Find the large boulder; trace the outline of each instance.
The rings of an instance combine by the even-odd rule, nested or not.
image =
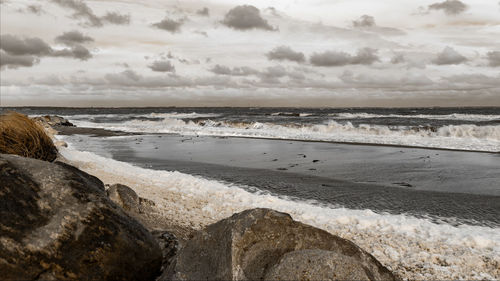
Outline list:
[[[66,119],[62,117],[54,115],[44,115],[46,116],[35,117],[33,118],[34,120],[39,122],[45,126],[74,126],[73,124]]]
[[[122,209],[107,198],[103,183],[98,179],[64,163],[52,163],[10,155],[0,155],[0,271],[2,280],[152,280],[158,275],[162,260],[162,254],[157,243],[151,234],[139,223],[125,213]]]
[[[312,271],[311,279],[322,279],[327,276],[332,280],[338,280],[344,277],[353,277],[372,280],[398,280],[393,274],[372,256],[351,242],[317,228],[295,221],[287,214],[268,209],[250,209],[208,226],[203,230],[197,233],[191,240],[187,241],[162,275],[160,280],[264,280],[268,278],[286,280],[300,280],[303,276],[293,272],[281,275],[286,270],[296,266],[305,270],[309,267],[317,271],[317,275]],[[316,252],[300,251],[309,249],[318,249],[324,251]]]

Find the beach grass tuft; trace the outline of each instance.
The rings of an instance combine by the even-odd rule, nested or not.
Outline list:
[[[7,112],[7,113],[0,115],[0,153],[12,154],[48,161],[54,161],[57,156],[57,150],[49,136],[45,132],[42,126],[32,120],[28,116],[15,112]]]

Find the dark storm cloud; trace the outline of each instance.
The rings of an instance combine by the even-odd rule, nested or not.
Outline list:
[[[205,7],[201,9],[196,11],[196,15],[197,14],[201,16],[209,16],[210,14],[209,9],[206,7]]]
[[[73,18],[78,19],[85,19],[88,21],[84,24],[93,27],[102,27],[104,22],[121,25],[124,24],[128,24],[130,21],[130,16],[126,15],[122,15],[118,13],[114,12],[108,12],[104,17],[98,17],[92,10],[84,1],[80,0],[50,0],[62,7],[70,9],[74,11]]]
[[[156,72],[175,72],[175,66],[169,61],[155,61],[150,65],[148,66],[150,69]]]
[[[489,62],[489,66],[494,67],[500,67],[500,51],[492,51],[487,53],[487,57]]]
[[[225,16],[222,22],[225,25],[234,29],[239,30],[261,29],[265,30],[272,31],[276,30],[265,19],[261,17],[260,10],[254,6],[248,5],[240,5],[242,6],[237,6],[230,10]]]
[[[159,29],[165,30],[170,32],[173,33],[180,31],[180,27],[182,26],[183,22],[183,20],[178,20],[178,21],[170,19],[166,17],[163,20],[157,23],[151,24],[155,27]]]
[[[276,60],[280,61],[287,60],[294,61],[300,63],[305,61],[305,57],[303,53],[301,52],[297,52],[291,49],[290,47],[286,46],[280,46],[275,48],[266,54],[267,58],[270,60]]]
[[[377,50],[369,48],[364,48],[359,50],[358,50],[357,54],[353,56],[345,52],[327,51],[320,53],[315,53],[310,57],[310,61],[312,65],[319,66],[330,66],[328,67],[337,66],[342,66],[352,64],[358,64],[369,65],[380,60],[376,54]]]
[[[31,66],[39,62],[41,57],[65,57],[86,60],[92,57],[92,56],[88,49],[80,45],[73,45],[70,49],[55,50],[45,42],[39,38],[26,38],[22,39],[12,35],[2,35],[0,38],[0,49],[2,52],[2,66],[16,67],[21,66]]]
[[[430,10],[443,10],[446,14],[451,15],[455,15],[459,14],[463,12],[468,8],[467,5],[462,2],[458,0],[445,0],[447,1],[432,4],[428,6],[429,11]]]
[[[108,22],[112,24],[121,25],[126,25],[130,24],[130,15],[123,15],[116,12],[107,12],[105,16],[101,17],[102,21],[104,22]]]
[[[362,15],[358,20],[354,20],[353,22],[353,26],[356,27],[371,27],[376,25],[374,17],[367,15]]]
[[[216,74],[222,75],[237,76],[244,76],[255,75],[259,73],[260,72],[252,68],[244,66],[242,67],[235,67],[231,69],[230,67],[225,66],[217,64],[213,67],[210,71]]]
[[[444,65],[459,64],[464,62],[468,59],[462,55],[452,48],[450,47],[445,47],[442,52],[438,53],[436,56],[432,61],[435,64],[440,65]]]
[[[81,33],[81,32],[75,30],[75,31],[64,32],[63,34],[58,36],[55,38],[55,42],[71,46],[72,45],[78,44],[82,44],[95,41],[94,40],[94,39]]]

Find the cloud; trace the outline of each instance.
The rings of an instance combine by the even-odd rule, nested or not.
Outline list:
[[[439,65],[444,65],[459,64],[464,62],[468,59],[462,55],[452,48],[450,47],[445,47],[442,52],[438,53],[435,58],[435,59],[432,60],[433,63]]]
[[[196,15],[197,14],[201,16],[207,16],[207,18],[210,14],[209,9],[206,7],[205,7],[201,9],[196,11]]]
[[[38,15],[45,13],[41,5],[28,5],[25,10],[22,10],[22,12],[26,12]]]
[[[128,87],[156,88],[171,87],[184,87],[193,86],[193,82],[189,79],[181,77],[176,75],[170,74],[165,76],[161,76],[145,77],[139,74],[132,70],[125,70],[124,72],[118,73],[109,74],[105,75],[105,85]],[[101,81],[95,81],[96,85],[102,83]]]
[[[70,9],[74,11],[73,18],[83,18],[87,20],[87,25],[95,27],[100,27],[103,25],[101,19],[95,15],[93,11],[88,7],[86,3],[80,0],[53,0],[51,1],[62,7]]]
[[[49,55],[52,51],[51,47],[38,37],[21,39],[15,36],[11,35],[0,35],[0,48],[6,52],[12,55],[32,55],[43,56]]]
[[[52,51],[51,55],[49,56],[58,57],[66,57],[73,58],[81,60],[87,60],[92,57],[92,55],[88,49],[83,46],[79,45],[75,45],[68,49],[56,50]]]
[[[353,22],[353,26],[356,27],[369,27],[376,26],[374,17],[367,15],[362,15],[358,20],[354,20]]]
[[[369,65],[380,60],[376,54],[377,50],[369,48],[364,48],[358,50],[357,54],[353,56],[345,52],[327,51],[320,53],[315,53],[310,57],[310,61],[312,65],[319,66],[325,66],[329,67],[336,66],[342,66],[352,64],[358,64]]]
[[[216,74],[222,75],[237,76],[243,76],[256,75],[260,72],[252,68],[244,66],[242,67],[235,67],[231,69],[229,67],[217,64],[213,67],[210,71]]]
[[[104,22],[120,25],[129,24],[130,20],[130,15],[122,15],[116,12],[108,12],[104,17],[98,17],[92,10],[84,1],[80,0],[50,0],[62,7],[70,9],[74,11],[73,18],[78,19],[82,18],[87,20],[86,25],[93,27],[102,27]]]
[[[226,14],[222,23],[227,26],[237,30],[241,30],[260,29],[271,31],[277,30],[271,26],[267,21],[261,17],[260,10],[254,6],[248,5],[240,5],[242,6],[237,6],[232,9]]]
[[[128,25],[130,22],[130,15],[123,15],[116,12],[107,12],[105,16],[101,17],[102,21],[108,22],[112,24],[121,25]]]
[[[74,45],[69,49],[55,50],[45,42],[39,38],[26,38],[22,39],[12,35],[2,35],[0,38],[0,50],[2,50],[2,60],[1,65],[10,67],[10,68],[22,66],[32,66],[40,61],[40,57],[65,57],[74,58],[82,60],[86,60],[92,57],[92,56],[88,49],[80,45]]]
[[[465,11],[468,7],[467,5],[462,2],[458,0],[445,0],[447,1],[432,4],[428,6],[429,11],[430,10],[442,10],[448,15],[457,15]]]
[[[489,62],[489,66],[494,67],[499,67],[500,65],[500,51],[492,51],[487,53],[487,57]]]
[[[303,53],[294,51],[289,47],[287,46],[280,46],[275,48],[266,54],[267,58],[270,60],[276,60],[280,61],[287,60],[294,61],[298,63],[301,63],[305,61],[305,57]]]
[[[170,61],[166,61],[154,61],[151,65],[147,66],[152,70],[156,72],[175,72],[175,67]]]
[[[9,54],[2,50],[0,50],[0,68],[7,67],[12,68],[16,68],[22,66],[26,67],[30,67],[39,62],[39,59],[33,56],[29,55],[13,55]]]
[[[154,23],[153,26],[159,29],[165,30],[170,32],[172,33],[179,32],[182,25],[183,24],[183,20],[179,20],[177,21],[165,17],[163,20],[157,23]]]
[[[393,64],[397,64],[406,62],[406,59],[404,55],[402,54],[398,54],[394,55],[391,59],[391,63]]]
[[[64,32],[63,34],[58,36],[55,38],[55,42],[63,44],[70,46],[77,44],[83,44],[88,42],[92,42],[95,40],[94,39],[88,36],[83,35],[81,32],[75,30],[75,31]]]

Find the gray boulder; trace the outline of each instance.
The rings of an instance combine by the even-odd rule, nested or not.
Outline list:
[[[10,155],[0,155],[0,265],[1,279],[6,280],[153,280],[158,274],[162,260],[162,255],[157,243],[151,234],[140,224],[107,198],[103,183],[98,179],[64,163],[52,163]]]
[[[329,279],[338,279],[334,276],[358,276],[362,279],[367,276],[371,280],[398,280],[393,274],[372,256],[351,242],[317,228],[295,221],[287,214],[268,209],[250,209],[208,226],[203,230],[199,232],[181,248],[173,261],[159,279],[161,280],[262,280],[266,278],[296,280],[302,277],[291,272],[280,276],[283,270],[299,263],[314,263],[314,268],[321,271],[316,275],[310,275],[321,277],[329,275],[327,271],[331,269]],[[320,249],[324,252],[299,252],[307,249]],[[326,258],[331,265],[320,262],[319,256]],[[298,267],[305,268],[305,264]]]
[[[266,274],[264,280],[354,280],[363,280],[370,281],[372,276],[365,269],[355,258],[331,251],[317,250],[302,250],[294,251],[284,254],[278,263],[269,269]]]

